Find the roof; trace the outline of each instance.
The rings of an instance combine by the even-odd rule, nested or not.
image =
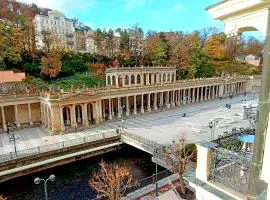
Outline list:
[[[15,73],[12,71],[0,71],[0,83],[9,82],[21,82],[24,78],[25,80],[25,74],[24,72],[20,73]]]
[[[214,7],[226,2],[230,0],[222,0],[222,1],[215,4],[211,5],[207,7],[206,6],[206,10],[208,10]]]

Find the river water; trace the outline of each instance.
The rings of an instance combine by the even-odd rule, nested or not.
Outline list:
[[[93,171],[98,169],[98,164],[102,159],[107,162],[113,163],[132,164],[133,176],[136,180],[140,180],[155,173],[155,165],[151,161],[151,157],[150,155],[132,147],[124,147],[124,148],[108,153],[102,155],[68,164],[32,174],[14,179],[0,184],[0,193],[9,200],[44,200],[43,183],[35,185],[33,181],[35,177],[48,178],[52,174],[56,175],[56,180],[54,182],[48,181],[48,190],[49,200],[89,200],[95,198],[95,191],[90,188],[88,184],[88,180]]]

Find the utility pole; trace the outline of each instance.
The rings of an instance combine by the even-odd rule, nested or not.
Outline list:
[[[255,138],[254,149],[251,166],[248,189],[248,199],[256,199],[257,191],[256,187],[260,177],[263,162],[265,146],[266,136],[267,132],[270,127],[268,127],[270,110],[270,8],[268,8],[267,26],[266,33],[266,42],[264,50],[263,61],[262,76],[260,94],[258,109],[258,121],[257,125]]]

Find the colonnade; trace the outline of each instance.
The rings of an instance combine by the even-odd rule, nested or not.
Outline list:
[[[33,126],[34,123],[32,115],[32,110],[31,103],[26,103],[28,104],[23,104],[5,105],[1,105],[0,107],[1,117],[0,123],[1,121],[2,129],[5,131],[7,131],[8,125],[14,123],[15,123],[17,128],[20,128],[22,124],[25,125]],[[18,106],[23,106],[28,108],[25,109],[21,109],[20,112]],[[24,118],[24,120],[19,119],[21,118]]]
[[[237,83],[190,87],[188,88],[171,89],[159,91],[142,92],[134,95],[128,95],[126,94],[103,98],[98,101],[77,103],[72,104],[62,105],[58,109],[60,116],[60,125],[62,131],[67,130],[69,128],[87,127],[91,124],[97,124],[105,120],[120,119],[124,116],[135,115],[139,113],[144,114],[142,113],[155,111],[182,105],[205,101],[222,97],[243,93],[245,92],[245,85],[242,81]],[[42,119],[45,126],[52,128],[54,121],[52,118],[55,114],[50,112],[50,107],[44,104],[41,109],[43,114]]]
[[[165,72],[164,73],[160,72],[159,73],[155,72],[157,73],[137,73],[129,74],[131,73],[125,74],[127,73],[112,75],[106,75],[106,85],[109,86],[123,87],[140,86],[151,85],[169,83],[173,83],[176,81],[176,77],[175,73],[171,73]]]

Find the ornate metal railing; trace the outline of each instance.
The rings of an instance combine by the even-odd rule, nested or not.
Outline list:
[[[100,140],[113,137],[114,137],[120,134],[115,131],[107,131],[109,132],[104,132],[92,135],[82,137],[70,140],[60,142],[47,145],[43,145],[32,148],[25,149],[21,150],[17,150],[16,152],[11,152],[3,154],[0,154],[0,163],[3,162],[16,159],[34,155],[38,155],[44,153],[52,151],[59,150],[69,147],[83,144]]]
[[[248,184],[248,178],[250,169],[251,161],[251,155],[247,153],[239,153],[220,148],[218,148],[214,147],[213,149],[212,147],[212,164],[211,169],[210,178],[212,181],[220,183],[231,188],[244,194],[247,192]]]

